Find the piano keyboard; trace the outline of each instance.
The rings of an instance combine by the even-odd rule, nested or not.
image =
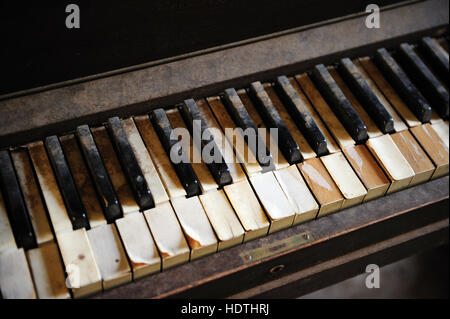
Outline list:
[[[448,41],[425,38],[416,45],[402,44],[394,53],[381,48],[370,57],[340,60],[333,66],[317,65],[309,72],[288,77],[280,76],[271,83],[256,82],[243,89],[228,89],[218,95],[196,100],[188,100],[173,108],[152,110],[150,114],[124,119],[113,117],[100,127],[79,126],[74,132],[0,151],[0,287],[2,298],[78,298],[92,295],[242,243],[448,174],[449,170],[449,148]],[[268,132],[256,135],[265,147],[251,149],[245,136],[238,135],[231,139],[225,133],[229,129],[278,128],[278,145]],[[192,129],[192,120],[201,121],[201,132],[210,132],[210,139],[199,145],[192,145],[193,136],[188,136],[181,145],[170,138],[177,128]],[[216,163],[195,162],[211,146],[224,162]],[[188,161],[171,162],[171,154]]]

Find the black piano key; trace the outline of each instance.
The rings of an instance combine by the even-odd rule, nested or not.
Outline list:
[[[394,120],[378,97],[373,91],[358,69],[349,58],[345,58],[340,61],[338,69],[344,79],[348,84],[367,112],[377,125],[380,130],[385,134],[394,133]]]
[[[17,246],[27,250],[37,247],[37,243],[34,230],[31,221],[29,214],[24,201],[10,154],[7,150],[0,151],[0,189],[2,192],[4,201]]]
[[[87,164],[90,173],[93,180],[96,191],[106,219],[108,223],[112,223],[117,219],[123,216],[118,198],[115,192],[108,174],[89,128],[87,125],[77,127],[76,134],[80,143],[81,149]]]
[[[141,210],[146,210],[155,207],[153,197],[135,155],[121,124],[121,120],[117,117],[113,117],[108,120],[107,128],[109,132],[116,150],[119,160],[130,184],[136,200]]]
[[[405,43],[400,45],[398,53],[400,62],[405,66],[405,70],[409,73],[411,77],[426,98],[442,117],[446,118],[449,114],[449,95],[447,90],[440,82],[430,70],[409,44]]]
[[[267,125],[269,127],[278,129],[278,146],[288,162],[292,165],[301,162],[303,158],[301,153],[299,147],[290,133],[286,125],[279,114],[276,108],[273,104],[261,83],[259,82],[255,82],[250,85],[250,95]]]
[[[286,76],[280,76],[275,81],[275,88],[278,94],[301,132],[302,132],[310,145],[319,157],[328,154],[327,141],[309,112],[303,104],[300,97],[294,89]]]
[[[178,176],[186,191],[188,197],[192,197],[201,193],[198,179],[179,141],[175,139],[171,139],[171,137],[176,135],[172,133],[173,129],[168,119],[164,109],[154,109],[150,115],[150,118],[165,150]],[[180,161],[176,162],[172,160],[171,153],[176,154]]]
[[[357,113],[350,102],[335,81],[324,65],[320,64],[315,66],[311,75],[312,80],[314,81],[318,89],[334,112],[357,144],[364,143],[368,138],[367,127]]]
[[[205,146],[208,146],[211,151],[210,156],[217,160],[215,160],[210,163],[205,162],[216,182],[220,187],[232,183],[232,178],[229,169],[221,153],[219,148],[215,142],[214,138],[208,131],[209,129],[199,110],[196,102],[192,98],[187,100],[185,100],[181,108],[181,113],[188,127],[191,131],[193,137],[194,121],[198,121],[200,130],[200,145],[195,145],[201,149],[202,157]],[[207,139],[203,139],[204,136]]]
[[[426,37],[421,40],[421,44],[419,47],[420,52],[426,59],[442,82],[448,86],[449,70],[449,56],[447,52],[442,48],[433,40],[430,37]]]
[[[89,222],[83,205],[68,165],[65,158],[61,145],[57,136],[50,136],[45,139],[45,143],[49,157],[51,163],[63,198],[65,203],[66,209],[72,224],[74,230],[82,228],[90,229]]]
[[[432,114],[432,110],[430,105],[406,74],[385,48],[381,48],[376,52],[374,61],[384,75],[388,79],[390,83],[406,103],[419,120],[423,123],[430,121]]]
[[[257,145],[253,145],[249,140],[249,136],[245,134],[244,138],[249,148],[256,157],[258,162],[264,170],[273,170],[274,168],[273,159],[262,137],[259,135],[256,127],[239,97],[235,89],[231,88],[225,90],[224,95],[224,103],[227,109],[237,126],[241,128],[245,132],[249,134],[255,134],[255,141]]]

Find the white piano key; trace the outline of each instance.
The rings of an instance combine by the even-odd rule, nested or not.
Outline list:
[[[130,262],[135,280],[147,275],[161,271],[161,260],[158,251],[143,214],[139,213],[128,215],[120,219],[116,220],[116,224]]]
[[[367,193],[365,188],[354,171],[341,152],[337,152],[320,158],[322,162],[333,179],[344,197],[345,198],[341,208],[342,209],[362,203]]]
[[[251,187],[247,180],[243,180],[243,181],[225,186],[224,190],[245,231],[244,241],[248,241],[265,235],[267,234],[270,226],[270,223],[265,213]]]
[[[290,202],[295,209],[296,214],[294,221],[294,225],[310,220],[315,218],[319,210],[319,206],[307,186],[296,165],[289,166],[291,167],[274,172],[276,178]]]
[[[102,289],[101,273],[95,260],[94,254],[85,229],[83,228],[74,231],[61,233],[56,235],[57,241],[64,264],[65,270],[68,276],[66,280],[70,285],[74,298],[79,298],[88,296],[101,291]]]
[[[165,202],[152,209],[143,212],[161,256],[162,260],[162,269],[164,270],[188,261],[190,256],[190,249],[170,202]]]
[[[95,259],[100,271],[102,277],[103,289],[106,290],[132,281],[132,272],[130,267],[118,233],[114,224],[108,224],[88,230],[87,233],[94,255]]]
[[[122,126],[135,155],[139,165],[146,180],[149,189],[150,189],[155,205],[170,200],[166,192],[152,160],[138,131],[133,119],[129,118],[129,119],[122,120]]]
[[[22,249],[10,249],[0,254],[0,285],[3,299],[36,299],[37,297],[33,281],[25,254],[24,250]]]
[[[180,222],[180,223],[191,249],[191,260],[216,252],[218,247],[218,242],[216,236],[198,197],[184,198],[180,197],[171,200],[176,214]]]
[[[270,220],[271,224],[269,231],[270,233],[292,226],[296,214],[295,210],[286,196],[283,191],[273,173],[274,172],[268,172],[263,174],[257,174],[250,177],[250,180],[253,187]]]
[[[26,252],[36,288],[39,299],[66,299],[70,298],[70,294],[66,285],[66,281],[64,273],[63,264],[56,243],[52,242]]]
[[[11,156],[16,170],[17,176],[22,192],[25,204],[26,204],[35,233],[37,244],[40,245],[53,240],[53,236],[47,216],[47,214],[40,193],[39,187],[35,179],[32,167],[26,150],[11,150]]]
[[[46,205],[54,231],[56,235],[63,232],[72,231],[72,224],[69,218],[67,211],[51,166],[43,143],[41,141],[33,143],[27,145],[38,180]]]
[[[220,250],[234,246],[243,242],[244,234],[244,230],[235,214],[233,209],[228,200],[223,190],[219,190],[206,193],[199,196],[200,200],[219,241],[218,248]]]
[[[12,229],[10,224],[5,205],[3,201],[2,193],[0,191],[0,253],[7,250],[12,249],[17,249],[17,247]]]

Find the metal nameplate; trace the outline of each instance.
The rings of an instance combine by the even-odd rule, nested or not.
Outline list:
[[[289,250],[306,244],[314,240],[312,233],[308,231],[303,233],[295,235],[285,239],[279,240],[266,246],[243,252],[240,255],[242,259],[245,264],[257,261],[280,253]]]

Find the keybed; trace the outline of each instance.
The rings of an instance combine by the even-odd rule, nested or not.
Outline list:
[[[400,59],[383,48],[372,57],[342,59],[337,67],[318,65],[309,73],[278,77],[271,83],[254,82],[246,89],[226,89],[225,93],[197,100],[186,100],[182,105],[154,110],[151,114],[122,119],[115,117],[100,127],[80,126],[74,134],[50,137],[19,148],[0,151],[0,287],[3,298],[54,298],[85,297],[239,244],[448,174],[449,162],[448,86],[441,76],[448,68],[448,54],[434,39],[424,38],[418,48],[402,43]],[[259,145],[253,149],[244,135],[229,136],[227,129],[253,129]],[[205,163],[201,154],[211,146],[224,161],[220,165]],[[208,133],[208,139],[193,145],[192,119],[201,122],[200,133]],[[262,133],[258,129],[278,128],[283,143],[277,144],[270,132]],[[172,136],[178,127],[187,129],[187,139]],[[185,162],[176,164],[171,156],[172,147]]]

